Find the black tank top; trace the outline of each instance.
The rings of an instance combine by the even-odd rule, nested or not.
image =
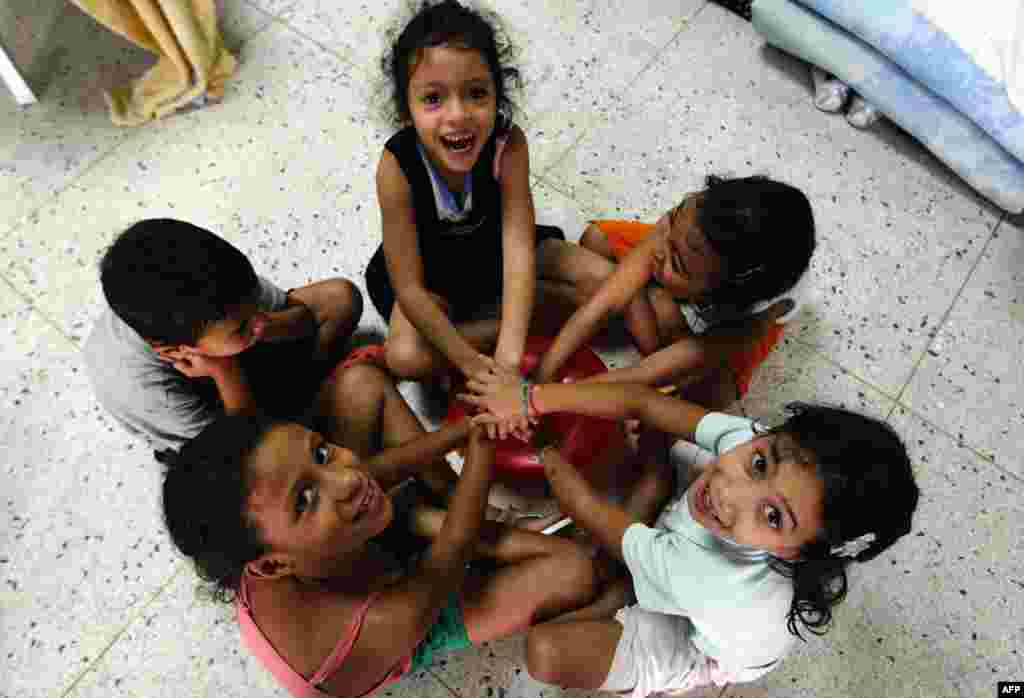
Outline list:
[[[410,185],[426,286],[446,296],[455,291],[462,293],[470,289],[488,297],[500,294],[502,273],[502,198],[498,182],[493,175],[497,136],[497,128],[488,140],[471,172],[472,182],[472,208],[464,220],[457,222],[442,219],[439,215],[429,172],[418,147],[418,138],[414,127],[410,126],[398,132],[387,141],[385,148],[395,156]]]

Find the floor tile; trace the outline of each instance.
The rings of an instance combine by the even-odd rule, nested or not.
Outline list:
[[[513,698],[512,694],[503,692],[511,684],[523,681],[517,677],[526,673],[524,656],[526,636],[520,635],[498,641],[485,643],[480,647],[442,656],[428,670],[444,684],[465,698],[497,698],[504,695],[508,698]]]
[[[813,262],[814,312],[804,318],[797,335],[890,395],[900,391],[933,331],[966,277],[998,218],[994,208],[980,199],[906,138],[883,126],[876,132],[861,132],[813,108],[805,67],[767,47],[747,22],[710,4],[659,58],[657,70],[646,71],[628,93],[626,103],[609,115],[608,123],[584,136],[577,148],[542,176],[585,208],[603,216],[654,220],[689,191],[701,188],[706,174],[738,176],[765,174],[797,186],[807,194],[815,211],[819,247]]]
[[[606,122],[610,112],[630,106],[626,94],[634,81],[668,43],[704,5],[704,0],[667,1],[661,0],[586,2],[513,0],[501,3],[499,10],[520,53],[519,65],[523,77],[522,120],[530,140],[533,169],[543,174],[560,160],[582,135]]]
[[[0,477],[0,654],[13,671],[0,684],[0,694],[25,698],[50,695],[66,686],[102,652],[133,610],[149,599],[173,570],[174,563],[157,510],[159,470],[150,453],[133,442],[98,409],[74,345],[5,286],[0,289],[0,347],[6,369],[0,381],[0,440],[7,449]]]
[[[112,125],[102,91],[141,73],[151,61],[146,53],[100,26],[68,2],[53,10],[54,5],[43,2],[35,12],[29,7],[15,18],[14,37],[7,45],[10,54],[35,92],[39,103],[19,108],[5,90],[0,95],[0,197],[5,201],[0,234],[10,230],[20,219],[66,186],[127,136],[128,131]]]
[[[1007,621],[1021,616],[1024,583],[1022,513],[1018,483],[916,416],[900,409],[891,420],[908,445],[921,495],[912,533],[873,561],[850,568],[849,597],[837,608],[835,625],[823,639],[813,639],[777,670],[749,687],[730,687],[728,697],[743,698],[839,695],[852,696],[993,696],[996,680],[1006,680],[1020,673],[1024,636],[1019,623]]]
[[[756,369],[747,395],[735,407],[739,412],[768,424],[780,424],[786,417],[785,405],[794,402],[824,403],[856,411],[880,419],[886,419],[895,404],[892,399],[860,381],[855,377],[811,348],[785,336],[761,366]]]
[[[0,100],[0,195],[8,201],[0,227],[0,234],[12,228],[26,214],[47,201],[125,139],[139,132],[112,124],[102,92],[142,74],[153,61],[152,56],[102,26],[70,4],[45,2],[34,6],[22,0],[17,0],[14,29],[3,31],[14,35],[4,43],[41,100],[36,105],[20,108],[4,93]],[[221,26],[227,46],[236,53],[244,41],[268,25],[272,18],[241,0],[220,0]]]
[[[290,695],[242,644],[233,605],[213,601],[186,562],[164,592],[130,623],[124,633],[90,672],[83,677],[68,698],[79,698],[145,695],[149,698],[199,698],[209,696],[236,698],[253,696],[285,698]],[[431,675],[420,672],[415,676],[382,690],[374,695],[395,698],[452,698],[451,693]]]
[[[1024,478],[1024,467],[1018,446],[1024,442],[1024,396],[1020,393],[1024,380],[1024,368],[1020,359],[1024,344],[1024,242],[1021,228],[1004,222],[995,234],[973,274],[935,338],[901,400],[905,404],[969,445],[992,457],[999,466]]]
[[[216,0],[219,22],[219,27],[226,47],[238,56],[239,51],[244,42],[270,25],[273,20],[273,16],[246,0]]]
[[[651,0],[640,2],[571,2],[551,0],[542,3],[507,0],[493,4],[496,12],[499,41],[509,46],[507,64],[520,70],[522,89],[512,95],[519,109],[514,119],[526,129],[531,149],[531,167],[536,172],[542,172],[571,146],[582,131],[600,120],[601,113],[620,99],[617,95],[646,66],[704,2],[688,0],[682,3]],[[364,72],[376,90],[389,91],[381,84],[380,61],[391,39],[398,35],[412,15],[409,4],[393,0],[383,3],[366,2],[339,4],[324,0],[315,0],[295,6],[287,16],[288,24],[341,55]]]
[[[201,225],[222,235],[248,254],[256,270],[286,289],[337,274],[362,282],[362,272],[380,238],[373,179],[379,145],[363,127],[365,116],[352,108],[353,87],[345,65],[279,25],[260,34],[245,46],[250,59],[244,62],[223,103],[152,125],[28,220],[17,236],[0,241],[0,263],[14,285],[34,298],[38,306],[78,340],[85,337],[100,306],[101,293],[96,270],[100,255],[116,234],[141,218],[170,216]]]

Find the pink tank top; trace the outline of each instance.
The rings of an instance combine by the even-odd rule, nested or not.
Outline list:
[[[236,602],[241,638],[252,653],[295,698],[334,698],[330,694],[320,690],[319,686],[328,680],[338,669],[348,656],[361,630],[366,614],[377,594],[372,594],[359,606],[350,624],[344,629],[338,642],[331,653],[312,678],[308,679],[293,669],[277,651],[256,624],[253,615],[253,606],[248,590],[246,580],[247,573],[243,573]],[[367,696],[386,684],[396,681],[410,669],[412,660],[411,654],[394,666],[382,680],[359,697]]]

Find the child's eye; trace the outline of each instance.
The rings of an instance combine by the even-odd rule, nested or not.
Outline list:
[[[440,96],[436,93],[427,93],[421,97],[421,101],[425,104],[429,106],[435,106],[440,103]]]
[[[766,504],[764,508],[765,517],[770,527],[777,530],[782,529],[782,513],[775,507]]]
[[[311,485],[305,485],[300,488],[298,494],[295,509],[296,514],[300,516],[306,511],[310,509],[315,505],[317,498],[317,491],[315,487]]]
[[[313,461],[318,465],[324,465],[328,462],[330,454],[330,447],[324,444],[321,444],[313,449]]]
[[[680,275],[684,275],[686,269],[681,257],[678,252],[674,251],[671,257],[672,266],[676,274]]]
[[[482,100],[487,98],[490,92],[485,88],[474,88],[469,92],[472,99],[478,100]]]
[[[767,471],[767,460],[763,454],[759,452],[755,452],[752,458],[751,463],[753,471],[758,475],[763,477]]]

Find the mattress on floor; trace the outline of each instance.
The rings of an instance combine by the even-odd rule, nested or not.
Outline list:
[[[1010,213],[1024,212],[1024,164],[1012,155],[970,118],[912,76],[883,53],[856,36],[818,14],[790,0],[755,0],[752,9],[752,21],[755,28],[770,44],[839,77],[894,122],[913,136],[982,195]]]

